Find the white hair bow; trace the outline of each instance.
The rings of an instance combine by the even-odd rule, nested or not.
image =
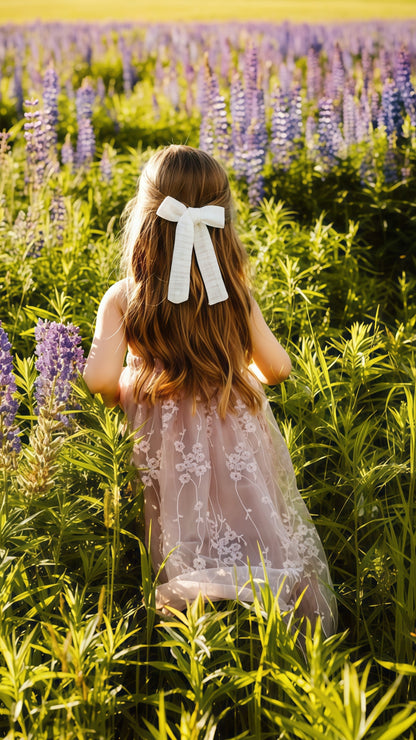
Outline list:
[[[167,195],[157,210],[157,215],[166,220],[177,222],[168,291],[168,301],[179,304],[187,300],[189,295],[192,252],[194,247],[198,265],[205,287],[210,305],[226,300],[228,296],[219,267],[210,235],[207,226],[223,228],[225,219],[224,208],[220,206],[210,205],[199,208],[189,208],[179,201]]]

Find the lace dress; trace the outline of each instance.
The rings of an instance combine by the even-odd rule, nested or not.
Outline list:
[[[324,633],[330,635],[336,628],[336,604],[325,555],[318,534],[297,488],[290,456],[265,395],[263,411],[254,416],[240,400],[225,420],[221,420],[214,405],[207,410],[201,403],[193,415],[191,399],[167,400],[150,407],[145,402],[137,403],[133,396],[133,379],[141,364],[140,357],[129,354],[121,378],[121,403],[132,429],[138,429],[133,458],[144,486],[144,515],[147,536],[150,523],[152,535],[150,549],[155,572],[168,555],[156,593],[158,609],[168,605],[181,609],[200,593],[212,600],[228,599],[253,600],[248,564],[255,582],[265,582],[264,563],[269,583],[276,594],[279,589],[281,610],[290,610],[304,591],[299,612],[313,620],[320,614]]]

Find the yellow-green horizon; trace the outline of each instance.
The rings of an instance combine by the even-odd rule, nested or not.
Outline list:
[[[140,0],[120,0],[116,3],[105,0],[57,0],[53,3],[47,0],[0,0],[0,24],[12,22],[21,23],[37,20],[46,21],[122,21],[167,22],[186,21],[223,22],[231,20],[280,22],[284,20],[295,22],[325,22],[386,19],[391,20],[416,19],[416,0],[400,0],[396,3],[386,0],[222,0],[213,0],[209,3],[196,4],[194,0],[157,0],[140,2]]]

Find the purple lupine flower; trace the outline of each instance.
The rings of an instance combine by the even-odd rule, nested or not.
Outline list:
[[[84,78],[80,87],[76,93],[76,106],[77,118],[78,122],[82,118],[92,118],[93,106],[95,98],[95,92],[91,84],[90,78]]]
[[[93,159],[95,151],[95,136],[92,121],[92,108],[95,97],[95,93],[88,78],[85,78],[82,83],[76,94],[76,104],[78,129],[78,133],[75,162],[80,166],[89,163]]]
[[[320,57],[318,51],[313,47],[311,47],[308,52],[307,59],[306,85],[307,99],[310,100],[314,100],[320,96],[322,85],[322,75],[320,65]]]
[[[214,151],[214,132],[213,127],[212,112],[210,109],[210,91],[211,71],[207,61],[205,62],[204,69],[204,77],[203,75],[200,96],[200,106],[201,118],[199,142],[199,147],[203,150],[212,155]]]
[[[51,61],[45,73],[43,80],[44,121],[46,130],[46,138],[50,148],[56,149],[57,139],[58,107],[59,81],[56,69]]]
[[[343,136],[347,149],[351,147],[356,141],[356,129],[357,111],[354,97],[351,91],[346,90],[344,94],[343,103],[343,123],[342,128]]]
[[[17,56],[16,59],[13,71],[13,78],[14,94],[16,101],[16,108],[19,113],[21,113],[23,109],[23,89],[22,82],[23,70],[22,63]]]
[[[236,70],[231,79],[230,101],[231,119],[231,130],[233,157],[233,168],[237,179],[241,178],[245,175],[244,140],[246,131],[245,124],[245,95],[242,83],[239,75]]]
[[[287,170],[293,160],[296,148],[299,144],[302,133],[302,104],[300,88],[296,88],[285,94],[281,89],[277,89],[273,97],[273,108],[271,125],[272,133],[271,149],[273,154],[273,160],[274,164],[284,170]]]
[[[409,115],[410,119],[411,126],[414,127],[416,126],[416,90],[412,87],[407,89],[407,94],[403,97],[403,101],[406,114]]]
[[[406,95],[408,89],[412,87],[411,76],[411,67],[410,56],[406,49],[402,47],[397,53],[395,61],[395,70],[394,79],[398,89],[403,99]]]
[[[328,97],[338,100],[341,98],[345,83],[345,69],[343,59],[342,51],[338,43],[336,43],[332,56],[331,65],[331,72],[328,79],[328,85],[329,89],[327,91]]]
[[[287,170],[290,164],[289,152],[291,143],[290,138],[289,115],[288,102],[287,97],[279,87],[275,92],[272,99],[273,105],[271,124],[271,135],[272,133],[271,147],[273,158],[273,164],[280,169]]]
[[[383,83],[392,76],[392,73],[390,57],[388,50],[384,47],[381,47],[378,58],[378,67],[381,81]]]
[[[416,92],[413,86],[411,78],[411,65],[409,53],[403,48],[398,53],[396,63],[395,82],[399,91],[402,103],[406,112],[410,118],[412,126],[416,125]]]
[[[187,115],[191,116],[194,106],[195,102],[194,95],[194,89],[195,71],[193,65],[192,66],[188,60],[184,66],[184,75],[186,83],[186,91],[185,108]]]
[[[0,320],[0,448],[4,462],[10,453],[18,453],[21,448],[21,444],[19,436],[20,428],[16,425],[15,420],[18,408],[18,401],[14,396],[17,390],[13,372],[13,364],[11,350],[11,346],[6,332],[3,328]]]
[[[41,114],[37,107],[39,102],[36,98],[24,102],[28,109],[25,113],[24,136],[26,143],[26,183],[32,185],[36,190],[40,187],[45,175],[45,168],[48,163],[48,148],[46,142],[45,131]]]
[[[319,102],[319,114],[317,130],[318,136],[318,147],[323,163],[327,166],[331,166],[339,153],[343,142],[342,137],[336,117],[333,105],[332,100],[328,98],[322,98]]]
[[[62,164],[72,166],[74,162],[74,152],[73,147],[71,142],[71,138],[69,133],[66,134],[64,145],[63,143],[61,151],[61,156]]]
[[[371,122],[373,129],[377,129],[380,118],[381,113],[380,112],[380,108],[379,95],[376,89],[371,87],[368,92],[369,96],[369,102],[371,114]]]
[[[231,142],[225,101],[224,96],[220,93],[218,80],[215,74],[211,74],[210,85],[210,108],[213,120],[214,140],[214,146],[218,153],[219,158],[225,163],[229,158],[231,147]]]
[[[40,46],[37,39],[35,39],[35,34],[30,34],[27,45],[28,49],[28,57],[31,63],[27,67],[27,71],[29,75],[29,84],[28,86],[30,90],[37,90],[41,87],[42,83],[40,55]],[[26,49],[24,49],[24,55],[26,55]]]
[[[75,158],[78,165],[83,165],[90,162],[93,159],[95,151],[95,136],[93,126],[91,120],[87,118],[81,118],[78,125],[78,132],[76,152]]]
[[[365,46],[359,50],[361,58],[361,65],[364,88],[367,88],[368,85],[372,80],[374,72],[373,66],[374,67],[372,55],[372,50],[366,46]]]
[[[248,197],[250,205],[257,206],[264,195],[264,179],[263,172],[265,161],[265,148],[261,146],[262,135],[262,131],[257,121],[253,120],[248,130],[245,144],[246,148],[245,154],[246,164],[246,174],[248,186]]]
[[[382,91],[382,102],[379,119],[379,126],[384,126],[388,137],[394,132],[397,136],[401,136],[402,132],[403,120],[400,93],[394,81],[389,80],[384,83]]]
[[[37,356],[35,366],[39,373],[38,377],[35,382],[35,396],[37,405],[36,412],[45,409],[53,413],[56,418],[68,425],[68,418],[61,413],[63,409],[68,406],[72,392],[71,383],[75,381],[78,372],[82,372],[85,362],[83,351],[80,345],[81,341],[78,327],[40,319],[35,329],[35,337],[37,344],[35,352]]]
[[[243,158],[245,162],[245,174],[248,185],[248,197],[251,205],[257,205],[264,194],[264,180],[263,171],[265,162],[268,137],[267,133],[263,90],[258,87],[258,61],[256,48],[253,46],[248,49],[245,60],[244,76],[245,80],[245,124],[246,132],[243,139]]]
[[[356,121],[356,139],[357,143],[365,142],[370,139],[371,113],[370,104],[367,96],[364,92],[360,99]]]
[[[268,145],[268,135],[266,123],[266,117],[264,93],[263,89],[258,88],[256,92],[253,108],[253,116],[252,120],[256,121],[258,125],[258,145],[266,150]]]
[[[245,100],[246,109],[245,111],[246,121],[245,119],[246,129],[249,127],[253,119],[253,110],[256,105],[256,101],[258,85],[258,63],[257,50],[254,45],[250,45],[246,52],[244,60],[244,78]]]
[[[291,139],[294,144],[299,144],[302,134],[303,123],[302,106],[302,97],[299,85],[290,91],[289,100],[289,114],[290,136]]]
[[[226,84],[230,78],[230,76],[232,65],[232,52],[230,40],[227,36],[222,35],[220,39],[221,49],[221,78]]]
[[[123,36],[119,36],[118,43],[118,47],[120,52],[122,64],[123,76],[123,82],[124,92],[128,98],[130,96],[135,82],[134,73],[131,62],[131,55],[129,47],[127,46],[125,38]]]

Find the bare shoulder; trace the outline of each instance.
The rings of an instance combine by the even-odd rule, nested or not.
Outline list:
[[[127,308],[129,298],[134,288],[134,283],[132,279],[128,278],[123,279],[118,281],[108,288],[102,300],[102,304],[106,305],[110,305],[114,308],[119,310],[123,315]]]

